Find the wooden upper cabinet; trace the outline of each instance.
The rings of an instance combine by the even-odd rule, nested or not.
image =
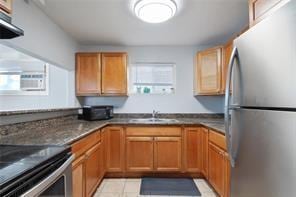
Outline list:
[[[249,16],[250,26],[252,26],[268,16],[268,15],[289,1],[290,0],[249,0]]]
[[[76,94],[79,96],[96,95],[100,94],[101,90],[101,67],[100,54],[96,53],[77,53],[76,56]]]
[[[123,172],[124,170],[124,151],[125,153],[124,146],[124,131],[122,127],[107,127],[107,145],[106,149],[107,153],[107,172]]]
[[[125,53],[102,53],[102,94],[109,95],[127,95],[127,54]]]
[[[153,137],[127,137],[126,140],[126,167],[127,171],[132,172],[136,172],[153,171]],[[145,150],[145,152],[143,155],[143,150]]]
[[[12,12],[12,0],[0,0],[0,11],[4,12],[5,14],[9,14],[9,16]]]
[[[228,72],[228,68],[231,56],[231,55],[233,48],[233,40],[228,41],[224,46],[223,55],[223,59],[222,76],[222,83],[221,92],[224,93],[225,93],[226,89],[226,84]]]
[[[222,57],[222,53],[223,47],[216,47],[214,48],[209,49],[199,52],[198,51],[195,73],[196,80],[195,83],[195,94],[198,95],[214,95],[221,94],[221,89]]]
[[[154,169],[157,171],[181,171],[182,166],[181,155],[181,149],[182,151],[181,142],[181,137],[155,137],[154,140]]]
[[[201,171],[202,159],[202,151],[201,142],[202,138],[201,134],[201,128],[195,127],[191,128],[185,128],[184,131],[184,163],[185,171],[188,172],[199,172]]]

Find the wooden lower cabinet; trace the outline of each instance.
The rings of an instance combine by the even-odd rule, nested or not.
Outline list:
[[[86,192],[87,196],[91,196],[97,188],[104,175],[102,159],[103,155],[102,148],[102,144],[100,143],[98,143],[88,151],[86,152],[85,171],[85,178]]]
[[[129,172],[140,172],[153,171],[153,137],[127,137],[126,140],[126,170]]]
[[[76,157],[72,164],[72,181],[73,197],[85,197],[92,196],[104,176],[103,159],[103,148],[100,136],[100,131],[95,131],[95,132],[76,142],[72,146],[72,152]]]
[[[88,136],[72,145],[72,151],[76,157],[72,165],[73,181],[73,196],[87,197],[93,194],[107,171],[107,176],[120,176],[120,177],[132,175],[137,176],[140,174],[149,173],[155,174],[160,173],[172,173],[178,176],[196,176],[201,173],[209,182],[218,194],[223,197],[228,197],[230,190],[230,163],[226,149],[225,136],[221,134],[203,127],[185,127],[182,131],[182,127],[160,127],[152,126],[134,127],[108,126],[100,132],[96,132]]]
[[[190,128],[185,128],[184,131],[184,149],[183,153],[184,157],[184,167],[186,172],[199,172],[201,171],[202,163],[202,149],[201,144],[202,146],[202,140],[201,136],[202,132],[200,127],[194,127]]]
[[[124,145],[124,131],[122,127],[107,127],[107,136],[106,151],[107,157],[106,155],[107,163],[107,172],[123,172],[124,170],[124,152],[125,154]]]
[[[72,164],[72,176],[73,184],[72,189],[73,187],[73,197],[84,197],[85,186],[84,181],[85,183],[85,175],[84,177],[85,171],[85,156],[83,155],[75,160]]]
[[[208,179],[210,183],[214,188],[219,195],[221,196],[225,196],[227,192],[225,190],[227,187],[226,179],[227,175],[227,169],[229,164],[228,159],[225,153],[225,151],[214,144],[210,142],[209,145],[209,168]]]
[[[208,150],[208,133],[209,133],[207,128],[202,128],[201,131],[201,156],[202,154],[201,159],[201,171],[205,178],[208,178],[208,155],[209,157]]]
[[[155,137],[154,148],[154,167],[156,171],[164,171],[162,172],[169,171],[181,171],[182,164],[181,159],[181,137]]]

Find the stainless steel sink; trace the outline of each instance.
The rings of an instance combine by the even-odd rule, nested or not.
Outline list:
[[[130,122],[137,123],[178,123],[179,121],[175,119],[169,119],[153,118],[144,118],[142,119],[131,119]]]

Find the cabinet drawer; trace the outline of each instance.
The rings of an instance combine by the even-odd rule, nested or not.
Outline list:
[[[83,154],[89,149],[100,141],[101,139],[100,131],[97,131],[87,136],[76,142],[72,145],[72,153],[75,154],[75,158],[79,158],[78,157]]]
[[[126,130],[126,135],[129,136],[181,136],[181,128],[177,127],[128,127]]]
[[[226,139],[224,135],[220,134],[217,132],[210,130],[209,135],[209,141],[210,141],[215,144],[221,148],[225,150],[227,150],[226,141]]]

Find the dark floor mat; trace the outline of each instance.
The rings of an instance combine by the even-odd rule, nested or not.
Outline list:
[[[189,178],[142,178],[140,193],[140,195],[166,195],[187,196],[201,196],[201,194],[194,182],[193,179]]]

